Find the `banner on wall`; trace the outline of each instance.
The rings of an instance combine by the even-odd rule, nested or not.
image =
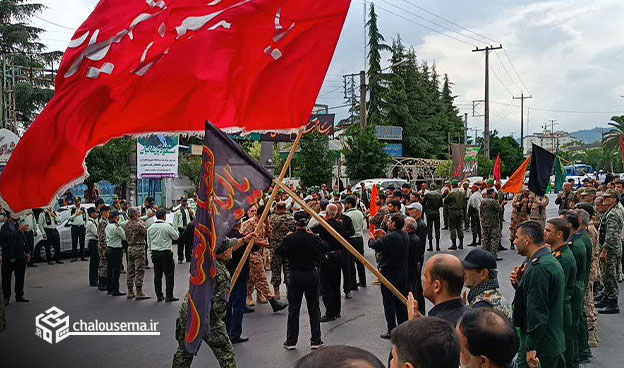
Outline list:
[[[480,148],[479,146],[472,146],[460,144],[452,144],[451,148],[453,164],[453,177],[458,180],[462,180],[467,177],[476,176],[478,172],[478,162],[477,158]]]
[[[174,178],[178,178],[178,167],[179,135],[174,135],[154,134],[137,139],[137,177],[140,179],[153,179]]]

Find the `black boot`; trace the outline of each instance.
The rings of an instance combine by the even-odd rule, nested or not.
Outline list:
[[[596,303],[601,302],[604,298],[605,296],[603,292],[601,291],[594,296],[594,300]]]
[[[440,248],[439,243],[440,239],[438,238],[436,238],[436,251],[440,251]]]
[[[456,239],[451,239],[452,243],[452,246],[449,248],[447,249],[452,250],[456,250],[458,249],[456,245]]]
[[[503,244],[501,242],[499,245],[499,251],[507,251],[508,249],[501,245]]]
[[[98,281],[99,281],[98,290],[103,291],[107,291],[107,285],[106,278],[100,277]]]
[[[475,237],[473,236],[472,242],[466,246],[473,247],[477,246],[477,242]]]
[[[617,299],[610,299],[606,298],[603,300],[606,300],[606,304],[604,308],[598,310],[597,312],[600,314],[619,314],[620,312]]]
[[[598,309],[603,308],[607,306],[609,302],[609,299],[608,299],[605,294],[599,301],[595,303],[595,308]]]
[[[429,251],[433,251],[433,247],[432,240],[430,237],[429,242],[429,246],[427,250]]]
[[[270,304],[273,310],[273,312],[277,312],[285,309],[289,306],[288,305],[287,303],[283,303],[276,301],[274,298],[269,300],[269,304]]]
[[[458,249],[463,249],[463,238],[459,238],[459,244]]]

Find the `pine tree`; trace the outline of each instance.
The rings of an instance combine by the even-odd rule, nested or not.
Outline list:
[[[301,146],[295,161],[295,165],[298,169],[302,184],[307,187],[330,183],[333,175],[333,167],[336,156],[334,152],[328,150],[328,136],[317,133],[313,133],[304,137],[301,142]]]
[[[382,123],[382,110],[384,107],[384,96],[387,90],[385,79],[381,71],[381,52],[390,50],[390,48],[385,42],[384,38],[379,31],[377,25],[377,16],[375,12],[374,5],[371,3],[369,14],[369,19],[366,24],[368,28],[368,34],[369,38],[368,42],[369,50],[368,56],[369,62],[369,68],[367,72],[368,76],[368,88],[369,97],[367,103],[367,124],[374,126]]]
[[[452,143],[463,143],[464,131],[464,123],[458,110],[454,103],[455,96],[452,94],[451,87],[453,83],[449,81],[448,74],[444,74],[443,87],[442,86],[441,96],[442,110],[445,116],[446,122],[447,132],[450,136]]]
[[[342,151],[344,156],[347,176],[352,180],[361,180],[373,178],[383,177],[388,164],[391,160],[383,149],[383,144],[377,138],[372,127],[367,128],[364,132],[358,125],[354,125],[352,130],[353,135],[348,137]]]

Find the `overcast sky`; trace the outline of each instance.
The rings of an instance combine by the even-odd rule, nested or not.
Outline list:
[[[538,131],[546,120],[556,119],[555,129],[570,131],[606,126],[612,114],[624,115],[624,63],[624,23],[621,18],[624,13],[624,0],[572,0],[550,1],[508,0],[376,0],[380,30],[389,44],[399,33],[406,45],[415,48],[418,59],[436,63],[439,74],[449,74],[460,111],[469,113],[469,127],[483,128],[483,118],[472,117],[472,101],[484,99],[484,54],[471,52],[477,46],[501,43],[512,61],[513,67],[502,49],[490,55],[490,114],[491,128],[519,138],[520,118],[519,100],[512,100],[511,95],[532,94],[533,98],[526,101],[528,120],[525,133]],[[359,72],[364,66],[363,0],[352,0],[351,8],[324,85],[317,101],[334,107],[344,104],[341,75]],[[52,50],[64,50],[77,27],[85,20],[96,4],[97,0],[38,0],[48,7],[39,17],[68,28],[62,28],[37,18],[32,19],[35,25],[46,30],[41,39]],[[346,108],[332,110],[339,119],[347,116]],[[435,16],[444,18],[474,32],[470,32]],[[574,113],[570,111],[603,113]],[[539,109],[568,111],[544,111]],[[450,37],[461,39],[464,43]]]

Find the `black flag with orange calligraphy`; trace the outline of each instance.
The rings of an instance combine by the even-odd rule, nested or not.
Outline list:
[[[196,354],[204,337],[210,333],[210,315],[215,286],[216,270],[215,266],[216,258],[215,252],[216,245],[225,240],[225,236],[244,215],[247,209],[261,197],[263,191],[269,188],[273,178],[263,167],[223,132],[210,123],[206,122],[198,198],[192,262],[191,263],[189,291],[189,313],[185,336],[186,348],[190,353]]]

